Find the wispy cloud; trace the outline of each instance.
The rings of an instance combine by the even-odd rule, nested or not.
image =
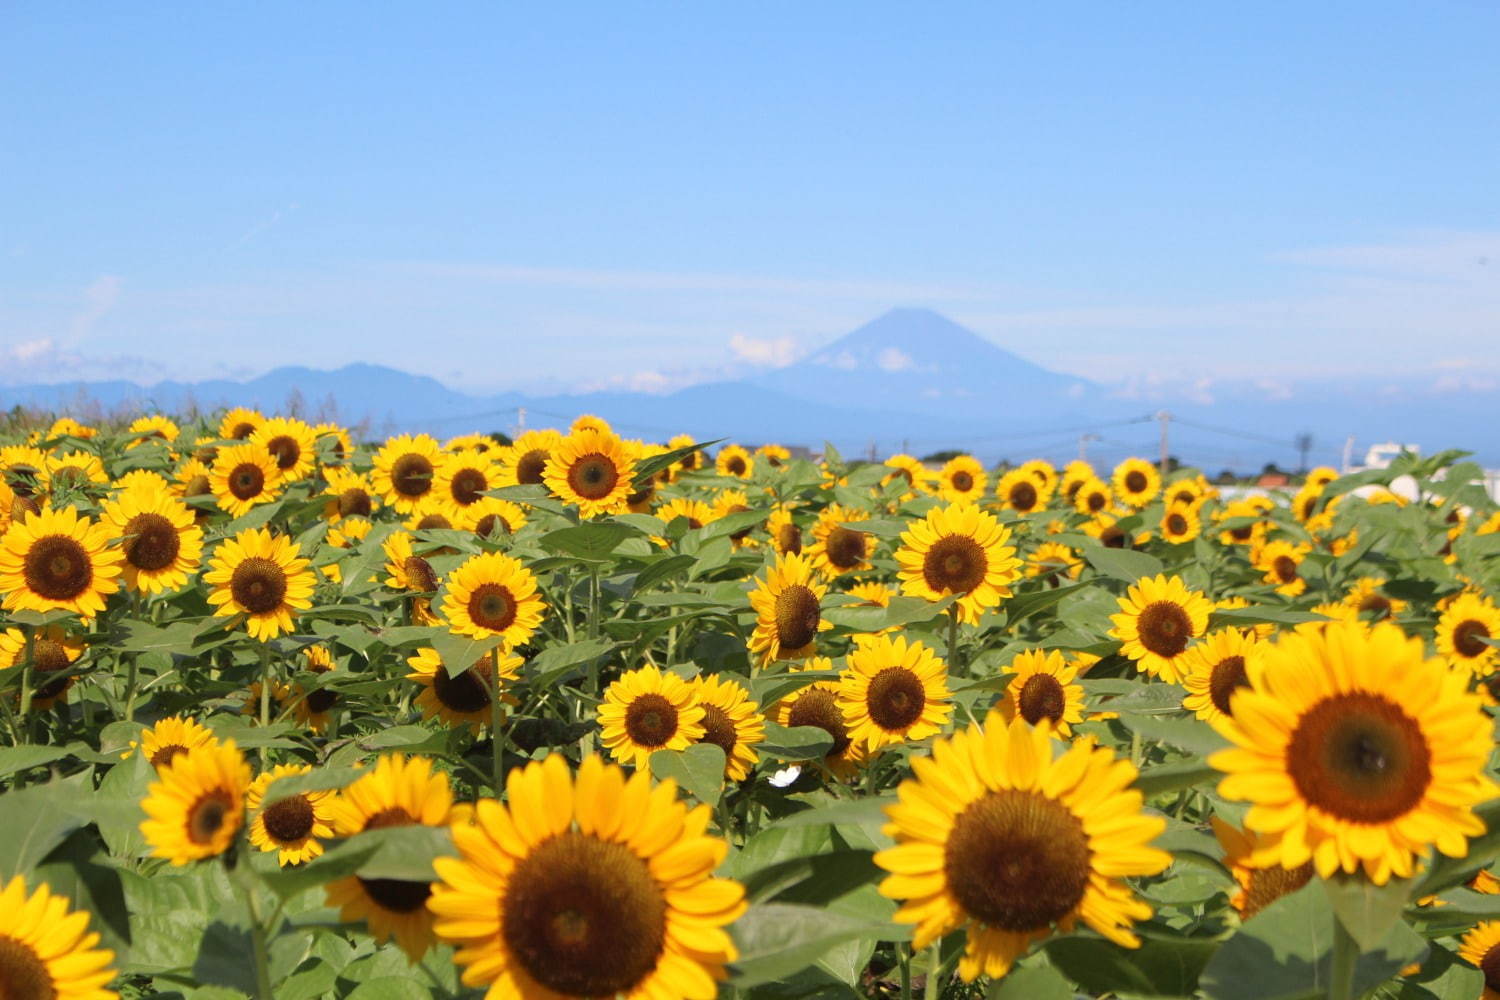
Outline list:
[[[797,341],[789,336],[773,338],[755,338],[736,333],[730,337],[728,345],[734,360],[761,367],[785,367],[797,359],[799,352]]]

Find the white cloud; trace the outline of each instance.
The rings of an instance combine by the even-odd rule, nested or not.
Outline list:
[[[9,352],[11,360],[16,363],[25,364],[30,363],[51,353],[56,349],[52,337],[43,337],[17,344],[11,347]]]
[[[914,365],[912,357],[894,346],[883,349],[877,356],[876,363],[881,369],[887,372],[896,372],[911,369]]]
[[[124,281],[118,276],[105,274],[94,280],[84,291],[84,307],[71,319],[69,332],[74,341],[88,336],[98,322],[104,318],[118,302]]]
[[[729,340],[730,349],[735,359],[753,365],[767,367],[784,367],[790,364],[796,359],[797,347],[795,339],[789,336],[774,338],[756,338],[734,333]]]

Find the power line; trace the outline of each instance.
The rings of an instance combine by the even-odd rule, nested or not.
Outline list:
[[[1188,427],[1257,442],[1275,445],[1287,450],[1296,450],[1295,444],[1285,440],[1234,429],[1219,427],[1190,420],[1174,415],[1172,419],[1178,423]]]

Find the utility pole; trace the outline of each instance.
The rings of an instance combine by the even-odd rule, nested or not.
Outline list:
[[[516,431],[515,437],[519,437],[525,433],[525,428],[526,408],[523,406],[517,406]]]
[[[1083,462],[1087,462],[1087,446],[1090,441],[1100,441],[1100,436],[1092,433],[1084,433],[1079,436],[1078,451],[1078,459]]]
[[[1295,444],[1299,452],[1299,472],[1306,474],[1308,468],[1308,457],[1314,440],[1312,434],[1308,432],[1304,432],[1296,436]]]
[[[1347,438],[1343,450],[1341,472],[1346,473],[1351,471],[1352,458],[1355,440],[1355,436],[1351,434]]]
[[[1159,472],[1164,480],[1168,474],[1169,456],[1169,429],[1171,414],[1164,409],[1157,413],[1156,417],[1160,425],[1160,439]]]

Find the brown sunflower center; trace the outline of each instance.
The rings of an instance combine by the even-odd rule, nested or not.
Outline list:
[[[608,456],[598,453],[590,453],[574,461],[568,471],[567,479],[570,487],[578,496],[588,500],[598,500],[610,495],[615,488],[619,480],[618,470],[615,464]]]
[[[1168,659],[1175,657],[1185,650],[1192,635],[1192,622],[1186,610],[1174,601],[1160,600],[1147,605],[1140,613],[1137,624],[1141,644],[1151,652]]]
[[[502,632],[514,623],[518,614],[518,606],[512,594],[505,586],[495,583],[485,583],[476,588],[471,595],[468,602],[468,609],[471,620],[481,627],[497,632]]]
[[[678,710],[661,694],[649,693],[635,698],[627,708],[624,722],[625,730],[634,744],[646,747],[660,747],[666,745],[678,730]]]
[[[570,830],[535,847],[512,871],[501,902],[501,935],[520,966],[542,986],[567,996],[602,997],[630,992],[656,969],[666,939],[667,905],[662,891],[645,863],[626,846]]]
[[[266,449],[275,457],[278,468],[283,471],[290,469],[298,463],[302,453],[301,445],[295,438],[289,435],[279,435],[266,442]]]
[[[726,464],[726,468],[729,474],[738,477],[742,477],[746,475],[747,469],[745,461],[742,457],[736,456],[730,458]]]
[[[431,565],[424,558],[413,555],[406,558],[402,565],[403,571],[407,578],[409,589],[420,592],[432,592],[437,590],[438,586],[437,576]]]
[[[774,608],[778,641],[783,648],[789,650],[801,649],[813,641],[820,623],[820,604],[814,593],[805,585],[795,584],[785,588],[776,596]]]
[[[1245,525],[1237,528],[1230,529],[1229,533],[1234,540],[1238,542],[1246,542],[1251,538],[1253,530],[1253,525]]]
[[[1273,560],[1272,567],[1273,571],[1279,581],[1284,584],[1289,584],[1298,579],[1298,568],[1296,560],[1286,555],[1280,555]]]
[[[400,495],[407,498],[418,498],[428,493],[432,485],[433,465],[429,459],[419,453],[406,453],[396,459],[392,465],[391,474],[392,487]]]
[[[371,815],[364,824],[362,831],[366,831],[396,827],[415,825],[418,821],[402,807],[396,806],[382,810]]]
[[[1373,613],[1375,617],[1380,618],[1388,616],[1392,609],[1391,600],[1378,592],[1373,591],[1363,597],[1359,604],[1359,611]]]
[[[1062,719],[1066,706],[1066,696],[1062,684],[1052,675],[1039,673],[1031,676],[1024,682],[1017,698],[1018,711],[1028,724],[1036,725],[1043,720],[1055,723]]]
[[[1101,530],[1100,541],[1105,547],[1114,548],[1126,548],[1129,540],[1127,534],[1116,526],[1112,525]]]
[[[1492,945],[1485,953],[1480,962],[1479,966],[1484,976],[1486,992],[1493,991],[1500,992],[1500,945]]]
[[[383,878],[369,879],[360,877],[358,880],[368,897],[381,908],[399,914],[415,913],[422,910],[431,894],[430,883]]]
[[[241,463],[231,470],[226,478],[228,490],[232,496],[241,501],[253,499],[263,492],[265,484],[265,475],[260,466],[253,463]]]
[[[312,806],[305,795],[296,794],[276,800],[263,808],[261,815],[263,826],[272,840],[280,844],[294,843],[302,840],[311,833],[315,818]]]
[[[230,435],[231,439],[238,440],[244,440],[250,437],[257,429],[256,425],[245,421],[241,421],[234,426]]]
[[[169,764],[178,756],[188,752],[186,747],[179,744],[167,744],[161,746],[150,755],[150,762],[155,768],[162,768]]]
[[[1281,897],[1296,891],[1310,882],[1314,872],[1312,863],[1308,862],[1293,869],[1289,869],[1279,866],[1251,870],[1250,883],[1246,891],[1244,919],[1248,919]]]
[[[966,471],[956,471],[951,478],[951,483],[954,489],[960,492],[968,492],[974,488],[974,479],[972,475]]]
[[[648,481],[646,485],[641,489],[631,493],[626,497],[626,502],[632,509],[640,507],[648,507],[655,494],[655,481]]]
[[[337,703],[339,696],[336,691],[328,688],[321,688],[306,694],[305,705],[312,714],[321,714],[327,712]]]
[[[723,750],[727,758],[732,754],[737,742],[737,733],[733,722],[725,711],[716,705],[703,705],[705,713],[702,722],[705,732],[700,742],[711,743]]]
[[[450,529],[452,526],[451,520],[441,513],[433,512],[422,517],[418,522],[416,526],[416,530],[435,529]]]
[[[34,671],[44,675],[66,670],[73,664],[61,643],[49,639],[38,638],[33,645]],[[72,678],[64,678],[41,684],[36,691],[37,697],[45,699],[57,697],[70,686]]]
[[[1223,659],[1213,665],[1209,680],[1209,695],[1211,703],[1224,715],[1231,715],[1231,698],[1237,690],[1249,687],[1245,661],[1242,655],[1233,655]]]
[[[1133,493],[1138,493],[1142,492],[1147,488],[1148,482],[1146,475],[1138,470],[1132,470],[1124,477],[1124,483],[1127,489]]]
[[[1107,495],[1099,491],[1091,491],[1086,498],[1086,505],[1089,511],[1093,513],[1097,513],[1105,507],[1108,501]]]
[[[9,935],[0,934],[0,985],[4,990],[3,996],[8,1000],[55,1000],[58,994],[54,981],[45,963],[31,946]]]
[[[1196,498],[1194,493],[1190,490],[1180,490],[1170,497],[1170,503],[1190,503]]]
[[[432,689],[436,698],[446,707],[452,711],[465,714],[488,710],[491,703],[488,687],[476,668],[472,667],[452,677],[441,663],[433,676]]]
[[[1168,515],[1166,522],[1166,528],[1169,534],[1176,535],[1186,534],[1189,526],[1187,520],[1183,515],[1174,512]]]
[[[337,509],[340,517],[367,517],[371,515],[373,508],[373,502],[370,496],[363,488],[352,487],[340,493],[337,499]]]
[[[547,451],[540,449],[534,449],[527,452],[517,461],[516,470],[517,479],[519,484],[539,484],[543,482],[543,475],[549,456]]]
[[[961,535],[949,535],[940,539],[930,547],[923,560],[923,575],[928,586],[935,591],[968,594],[983,583],[988,567],[984,550],[974,538]]]
[[[510,534],[511,530],[508,522],[498,514],[491,513],[483,516],[476,522],[474,530],[476,534],[483,538],[496,537]]]
[[[1009,495],[1009,503],[1016,510],[1022,512],[1030,511],[1036,504],[1038,500],[1038,493],[1036,487],[1029,482],[1021,481],[1012,486]]]
[[[187,819],[187,835],[192,842],[200,845],[209,843],[225,824],[234,805],[233,799],[226,790],[213,790],[202,796],[189,809]]]
[[[795,524],[789,522],[780,526],[778,530],[777,547],[783,554],[800,554],[802,550],[802,539],[801,532]]]
[[[867,553],[867,537],[865,533],[842,526],[836,526],[829,532],[825,545],[826,555],[830,563],[840,570],[852,569],[863,562]]]
[[[174,526],[165,516],[155,513],[141,513],[132,518],[125,527],[124,553],[128,562],[137,569],[147,571],[156,571],[172,565],[180,552],[180,538]]]
[[[904,731],[920,718],[926,701],[922,680],[906,667],[896,666],[882,669],[870,681],[866,697],[866,705],[871,719],[881,728],[889,732]]]
[[[211,495],[212,489],[210,478],[206,475],[200,473],[190,478],[184,486],[184,495],[188,497]]]
[[[1458,624],[1453,631],[1453,644],[1456,651],[1462,656],[1469,658],[1478,657],[1493,647],[1481,640],[1490,639],[1490,631],[1484,623],[1476,620],[1468,619]]]
[[[851,742],[843,715],[832,692],[820,687],[813,687],[799,695],[789,711],[788,727],[812,726],[822,729],[834,739],[833,745],[825,756],[831,760],[847,750]]]
[[[1407,813],[1421,801],[1431,781],[1430,751],[1422,728],[1399,707],[1380,696],[1362,692],[1349,692],[1326,697],[1302,715],[1286,749],[1287,768],[1302,797],[1311,805],[1341,819],[1357,823],[1383,824]]]
[[[478,469],[466,467],[458,471],[453,477],[450,490],[453,499],[461,505],[467,506],[478,501],[489,486],[486,476]]]
[[[46,599],[57,601],[72,600],[87,590],[92,582],[94,574],[92,562],[87,551],[79,541],[66,535],[49,535],[36,540],[30,547],[23,562],[23,576],[28,589]]]
[[[88,482],[88,476],[85,470],[77,466],[65,466],[53,473],[52,480],[55,488],[71,488],[81,486]]]
[[[234,570],[230,583],[231,594],[236,602],[246,611],[252,614],[265,614],[280,608],[287,591],[287,582],[285,574],[281,567],[271,560],[263,557],[252,557],[244,560]]]
[[[1081,822],[1065,806],[1037,792],[1009,789],[990,792],[970,805],[956,818],[945,847],[946,883],[966,914],[994,928],[1011,932],[1041,931],[1076,910],[1089,883],[1091,854]]]

